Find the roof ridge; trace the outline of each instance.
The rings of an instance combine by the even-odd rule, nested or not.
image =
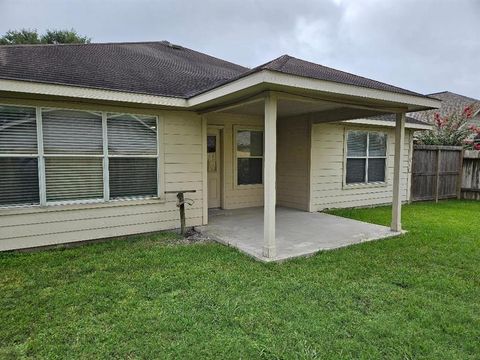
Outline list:
[[[47,44],[43,43],[31,44],[4,44],[0,45],[0,47],[43,47],[41,46],[49,47],[60,46],[58,47],[71,46],[82,46],[105,45],[117,45],[150,44],[162,44],[166,46],[172,45],[176,46],[180,46],[182,48],[186,48],[182,46],[174,44],[166,40],[162,40],[158,41],[136,41],[114,42],[101,42],[79,43],[69,43]]]
[[[435,92],[427,94],[428,95],[434,95],[446,93],[452,93],[449,91],[445,90],[443,91]]]

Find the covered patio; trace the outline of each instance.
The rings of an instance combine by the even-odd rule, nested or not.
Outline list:
[[[330,250],[364,242],[387,238],[402,234],[398,231],[394,231],[387,227],[363,222],[318,212],[310,213],[294,209],[282,207],[276,207],[276,253],[274,257],[265,256],[263,249],[263,207],[229,210],[211,210],[209,225],[199,228],[203,234],[216,241],[234,247],[247,254],[259,260],[267,262],[272,261],[280,261],[293,258],[312,255],[323,250]]]
[[[203,231],[220,241],[233,246],[261,260],[272,261],[311,254],[321,250],[332,249],[352,244],[401,234],[401,206],[407,184],[401,173],[404,169],[406,116],[408,112],[434,108],[438,106],[438,101],[413,92],[341,72],[286,56],[253,70],[248,74],[222,86],[197,96],[191,102],[191,106],[204,116],[204,133],[211,124],[221,128],[217,123],[206,120],[214,114],[222,119],[232,115],[256,117],[262,120],[263,140],[263,168],[261,188],[263,195],[263,207],[253,208],[248,205],[222,206],[226,201],[220,202],[222,210],[212,212],[208,203],[204,204],[204,226]],[[340,218],[318,212],[318,207],[312,203],[312,163],[318,162],[311,151],[312,129],[319,124],[354,121],[380,115],[392,115],[387,122],[392,129],[392,158],[388,183],[389,198],[385,202],[392,202],[392,219],[390,228]],[[279,191],[279,169],[284,180],[296,164],[293,156],[285,162],[285,151],[303,149],[305,169],[291,182],[283,182]],[[232,169],[228,166],[228,170],[223,172],[223,193],[231,190],[239,192],[240,186],[235,178],[225,181],[225,175],[231,176]],[[294,144],[290,138],[290,124],[306,124],[302,131],[306,135]],[[284,192],[302,186],[302,203],[295,203],[296,191],[291,191],[289,202],[279,198]],[[360,192],[354,200],[346,198],[345,203],[353,204],[364,195]],[[234,154],[225,152],[223,158],[227,160],[236,159]],[[225,143],[230,148],[234,147],[234,135]],[[208,193],[205,167],[204,192]],[[335,169],[342,168],[343,164],[337,164]],[[314,170],[321,173],[321,166]],[[334,149],[340,149],[337,142]],[[283,134],[280,142],[280,129]],[[237,120],[240,127],[242,120]],[[207,154],[205,149],[205,165]]]

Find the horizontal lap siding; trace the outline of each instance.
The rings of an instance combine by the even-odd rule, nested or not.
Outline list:
[[[329,208],[343,208],[376,205],[390,203],[392,199],[392,192],[394,156],[394,129],[390,128],[368,127],[358,127],[341,124],[313,124],[312,131],[311,197],[313,210],[319,211]],[[387,186],[358,186],[349,188],[343,187],[344,167],[344,146],[345,130],[354,129],[374,131],[385,131],[388,135],[387,180]],[[411,160],[411,131],[406,131],[404,157],[402,163],[402,184],[401,189],[403,202],[409,199]]]
[[[49,207],[44,210],[37,209],[23,213],[19,211],[14,214],[0,213],[0,251],[5,250],[41,246],[119,236],[179,228],[179,216],[175,194],[166,194],[166,202],[156,201],[138,201],[113,203],[113,206],[97,205],[79,205],[63,208]],[[203,198],[202,189],[202,135],[201,118],[193,113],[181,112],[163,112],[158,114],[164,122],[164,170],[165,190],[170,191],[193,189],[196,193],[186,195],[196,201],[192,206],[186,206],[187,226],[202,225]]]
[[[276,178],[277,182],[276,187],[277,201],[277,205],[304,210],[309,210],[309,158],[310,154],[309,139],[309,123],[303,119],[279,119],[277,127],[277,174]]]

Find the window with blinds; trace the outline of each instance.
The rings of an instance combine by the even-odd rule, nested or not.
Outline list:
[[[359,131],[348,131],[347,137],[346,172],[346,184],[354,184],[385,183],[387,149],[386,151],[387,137],[386,133]]]
[[[0,207],[24,205],[44,205],[137,198],[154,197],[159,196],[158,175],[158,117],[127,114],[114,114],[102,112],[0,105]]]
[[[107,122],[109,165],[109,177],[110,197],[113,199],[123,198],[152,197],[157,196],[158,190],[157,168],[158,164],[158,149],[157,122],[156,117],[122,114],[108,114]]]
[[[102,117],[101,113],[71,110],[42,109],[43,143],[45,163],[46,197],[47,202],[86,200],[96,200],[103,199],[103,152]]]
[[[245,130],[238,130],[236,134],[237,180],[237,185],[252,185],[263,184],[263,131]]]
[[[37,133],[36,111],[33,107],[10,106],[0,106],[0,206],[19,205],[33,205],[39,203],[38,158]]]

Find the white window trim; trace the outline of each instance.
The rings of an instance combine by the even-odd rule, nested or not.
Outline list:
[[[384,187],[388,186],[388,168],[389,146],[389,137],[388,133],[384,131],[363,129],[359,128],[357,129],[345,129],[344,136],[344,147],[343,170],[343,189],[347,189]],[[348,134],[355,131],[366,132],[367,134],[367,151],[366,156],[348,156]],[[366,159],[365,176],[365,182],[361,183],[347,183],[346,179],[347,171],[347,159]],[[385,159],[385,170],[384,181],[378,182],[368,182],[368,159]],[[369,150],[369,143],[370,133],[384,134],[386,138],[386,143],[385,156],[368,156]]]
[[[234,164],[233,165],[234,189],[263,189],[264,185],[264,148],[263,151],[263,156],[237,157],[237,133],[240,131],[261,131],[263,134],[263,138],[265,135],[263,127],[259,126],[251,126],[233,125],[233,160]],[[252,184],[238,185],[238,158],[262,158],[262,184]],[[265,139],[263,139],[263,145],[265,143]]]
[[[165,177],[164,154],[164,122],[162,117],[158,115],[136,113],[87,110],[71,108],[34,106],[18,104],[6,104],[0,103],[0,106],[8,106],[26,108],[34,108],[36,113],[37,149],[37,153],[33,154],[0,154],[0,157],[9,158],[19,157],[38,158],[39,203],[40,204],[20,204],[0,206],[0,210],[3,212],[10,210],[25,210],[39,208],[64,207],[68,209],[76,205],[86,205],[113,204],[127,202],[134,204],[145,202],[165,202]],[[103,154],[45,154],[43,143],[43,125],[42,110],[46,109],[57,110],[68,110],[88,112],[94,112],[101,115],[102,121]],[[71,200],[61,201],[47,201],[46,190],[46,182],[45,157],[79,157],[102,158],[103,174],[103,197],[94,199]],[[154,116],[156,118],[157,132],[157,155],[108,155],[108,148],[107,114]],[[157,158],[157,196],[141,196],[110,199],[108,159],[113,157],[150,158]]]

